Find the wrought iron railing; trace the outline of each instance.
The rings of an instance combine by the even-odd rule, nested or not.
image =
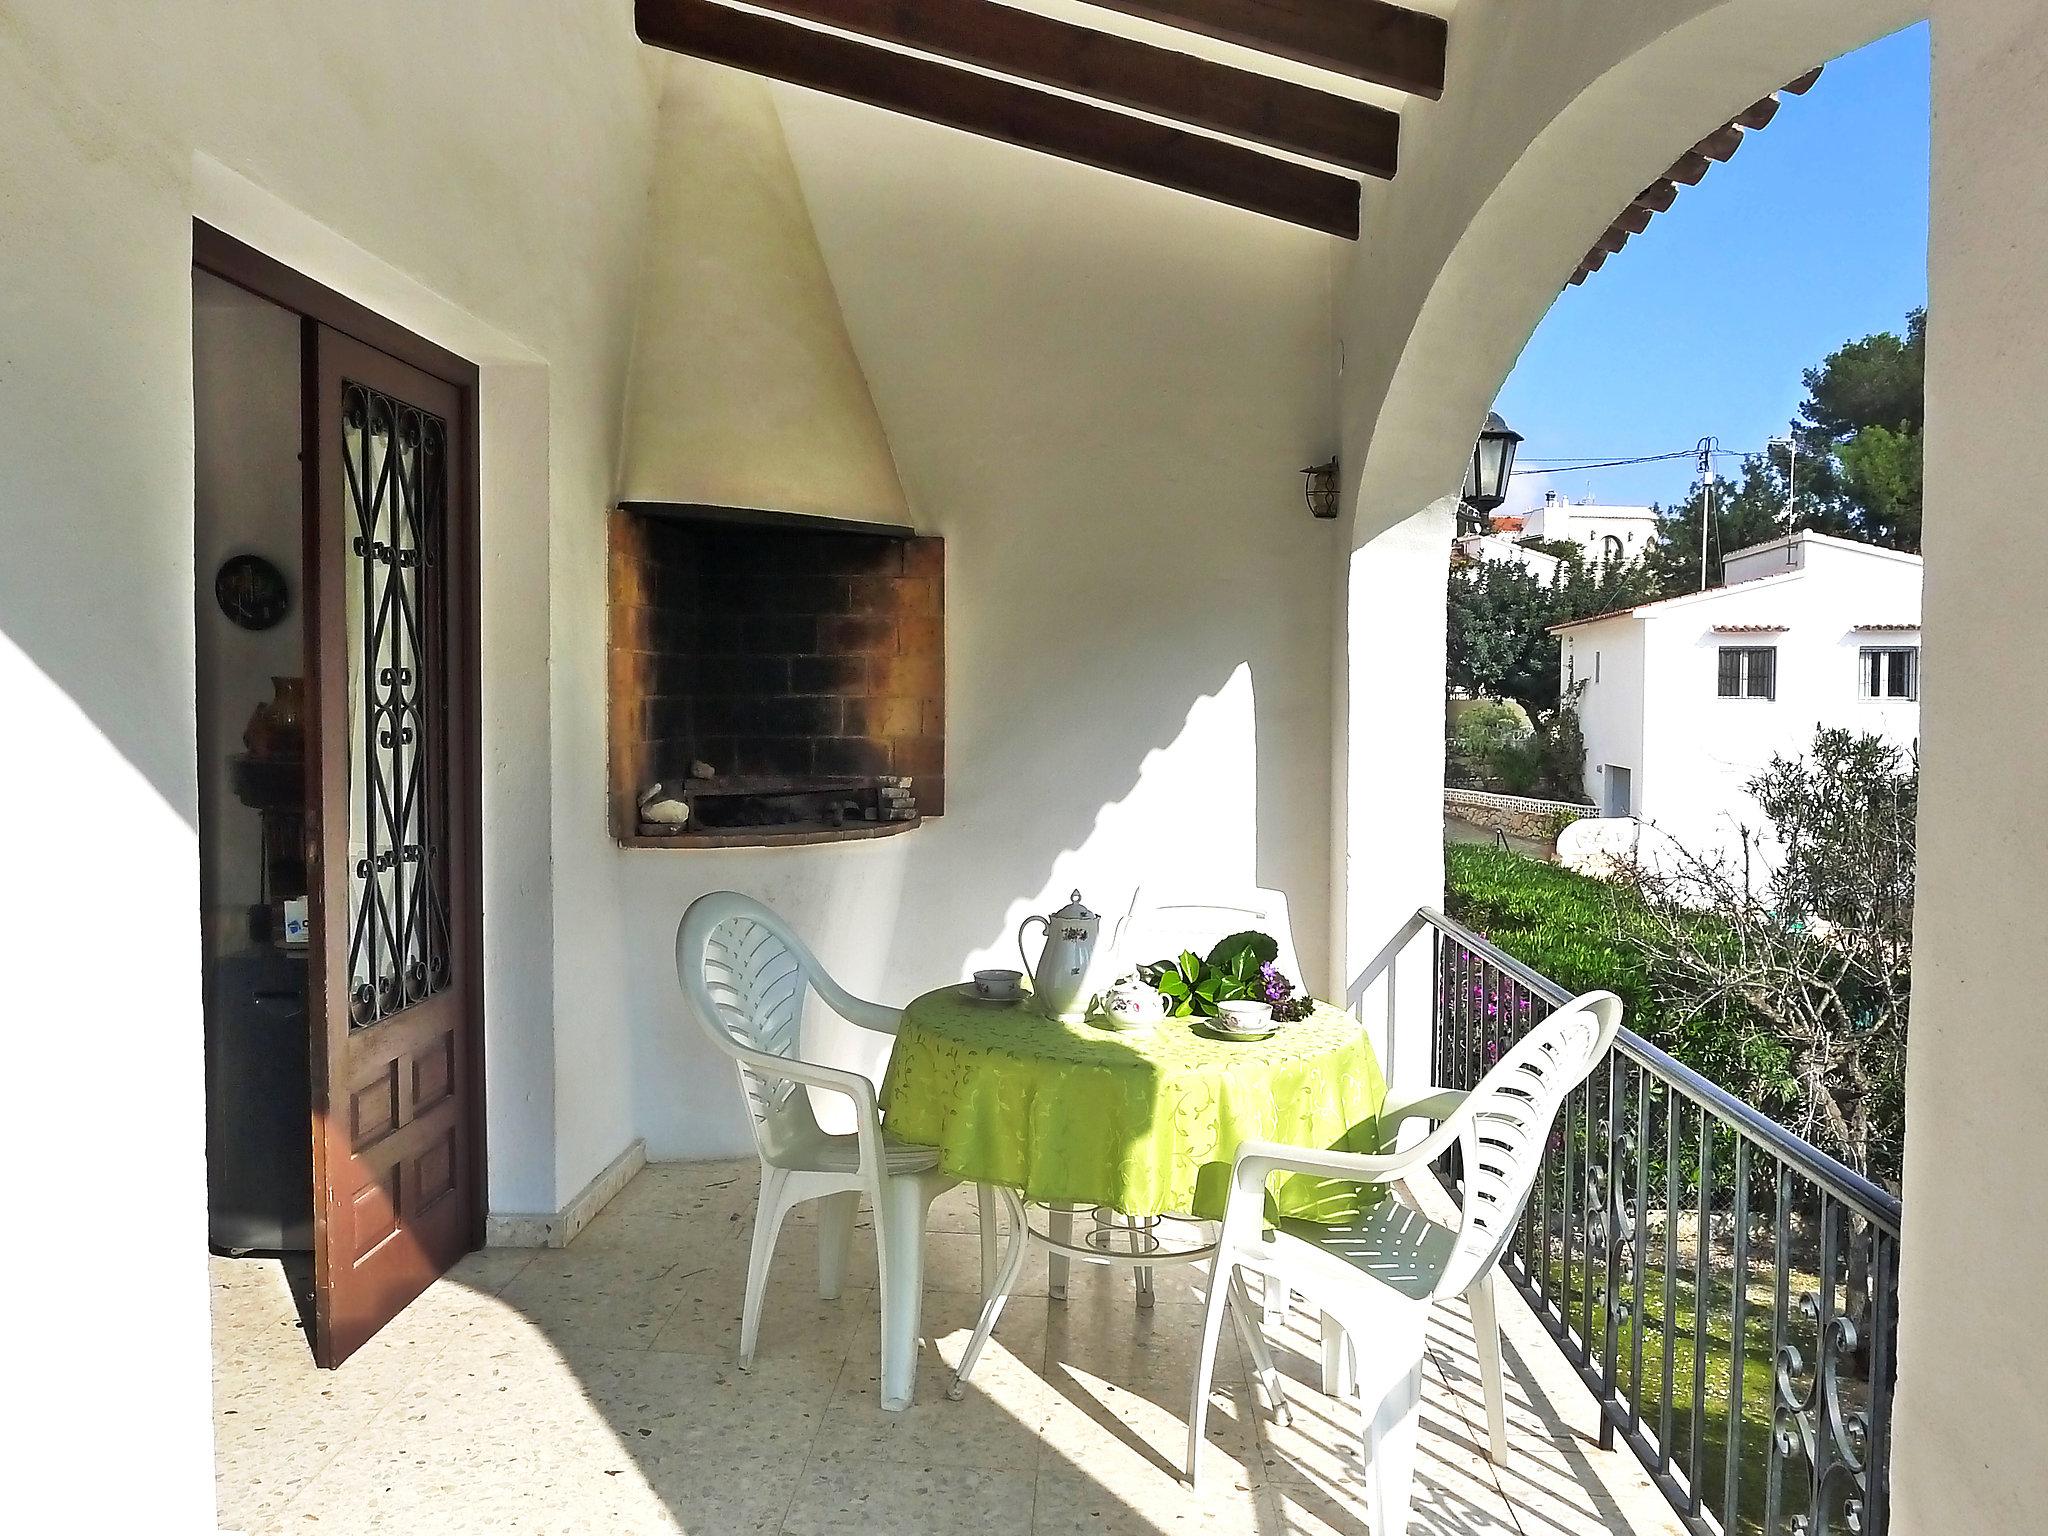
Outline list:
[[[1624,1028],[1609,1056],[1565,1104],[1517,1237],[1502,1265],[1602,1405],[1602,1445],[1624,1440],[1693,1533],[1882,1536],[1888,1526],[1887,1465],[1896,1329],[1899,1200]],[[1470,1088],[1508,1045],[1570,995],[1456,921],[1429,910],[1417,915],[1433,942],[1434,1082]],[[1456,1187],[1455,1155],[1442,1171]]]

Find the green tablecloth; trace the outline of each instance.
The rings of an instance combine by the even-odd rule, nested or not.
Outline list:
[[[1146,1031],[1120,1033],[1092,1024],[1067,1024],[1042,1017],[1025,1004],[989,1004],[953,987],[922,996],[906,1008],[882,1089],[886,1129],[892,1138],[937,1147],[944,1171],[964,1180],[1008,1185],[1035,1201],[1103,1205],[1131,1215],[1186,1213],[1220,1219],[1234,1150],[1248,1138],[1368,1153],[1379,1151],[1378,1122],[1386,1090],[1374,1051],[1357,1020],[1327,1004],[1263,1042],[1225,1042],[1198,1032],[1192,1021],[1169,1019]],[[1273,1200],[1280,1214],[1339,1221],[1381,1197],[1379,1189],[1288,1175],[1274,1179]]]

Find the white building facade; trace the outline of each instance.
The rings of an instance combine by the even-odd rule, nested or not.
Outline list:
[[[1646,506],[1608,506],[1590,502],[1574,503],[1559,492],[1547,492],[1544,503],[1523,515],[1521,537],[1579,544],[1590,563],[1640,558],[1653,539],[1656,525],[1656,509]]]
[[[1527,547],[1514,535],[1495,532],[1459,535],[1454,546],[1455,556],[1472,564],[1506,564],[1520,566],[1546,585],[1555,583],[1565,562],[1560,557],[1541,550]]]
[[[1916,556],[1812,533],[1797,533],[1729,556],[1724,587],[1559,626],[1564,683],[1582,687],[1579,709],[1587,746],[1586,791],[1607,817],[1630,816],[1654,824],[1702,855],[1731,845],[1738,826],[1759,826],[1762,815],[1744,787],[1777,756],[1799,756],[1823,726],[1880,736],[1908,753],[1918,750],[1922,560]]]

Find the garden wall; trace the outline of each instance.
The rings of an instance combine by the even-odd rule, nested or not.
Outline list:
[[[1447,787],[1444,791],[1445,813],[1485,829],[1503,831],[1511,835],[1545,842],[1554,837],[1562,817],[1579,818],[1596,814],[1592,806],[1542,799]]]

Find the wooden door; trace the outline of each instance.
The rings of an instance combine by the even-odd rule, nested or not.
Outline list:
[[[475,1068],[480,1011],[474,955],[477,888],[474,840],[472,586],[473,509],[467,503],[468,426],[462,390],[310,319],[306,323],[309,872],[315,948],[312,979],[316,1358],[338,1365],[478,1240],[480,1207],[473,1120],[483,1112]]]

